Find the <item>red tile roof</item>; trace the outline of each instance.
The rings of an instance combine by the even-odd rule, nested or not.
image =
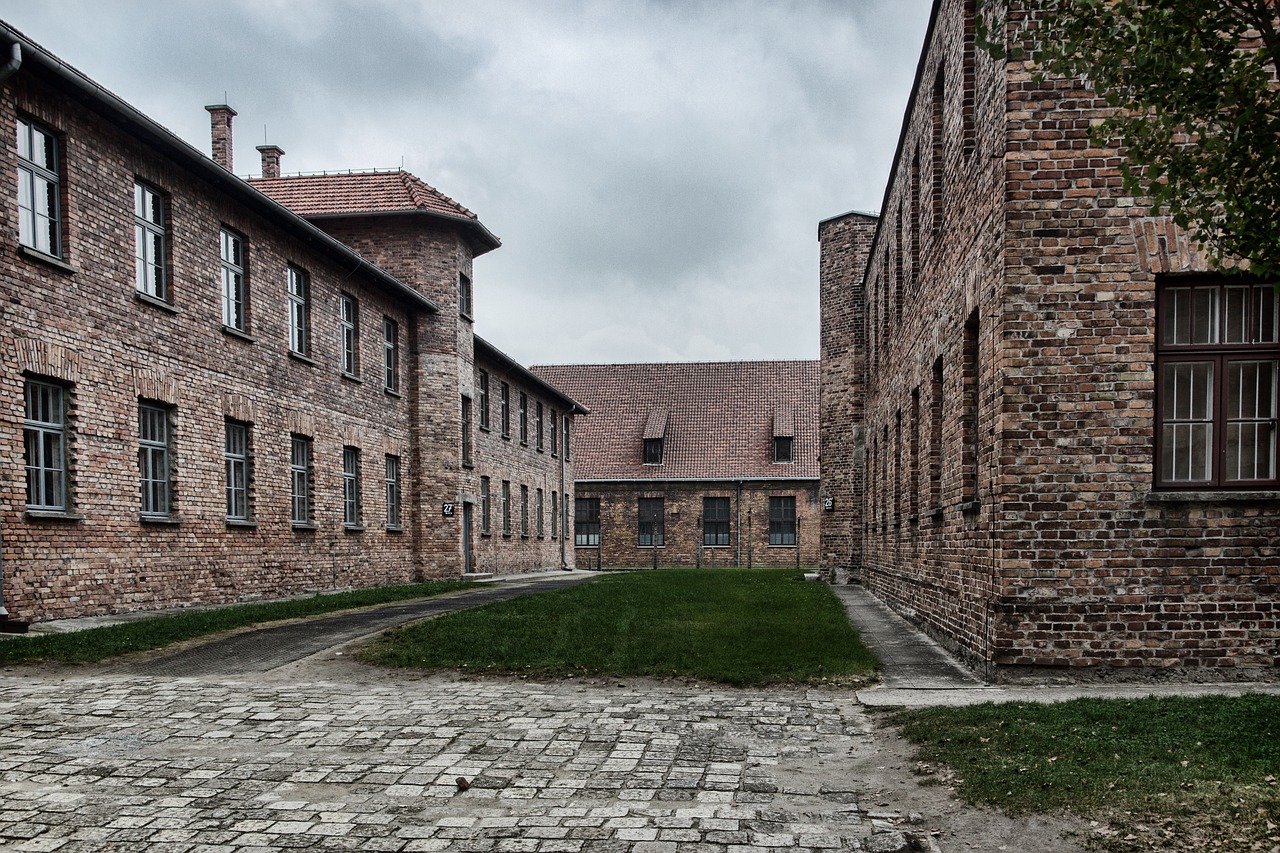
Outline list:
[[[819,361],[760,361],[738,362],[531,366],[530,371],[590,409],[591,415],[575,420],[575,479],[583,480],[745,479],[818,478],[818,438]],[[794,463],[773,463],[774,416],[792,421]],[[643,465],[643,440],[664,413],[666,417],[663,465]]]
[[[422,211],[445,216],[479,221],[475,214],[407,171],[388,171],[286,176],[275,178],[250,178],[248,182],[262,192],[299,215],[306,217],[351,214]]]

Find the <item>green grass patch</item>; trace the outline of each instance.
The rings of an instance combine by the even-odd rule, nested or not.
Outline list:
[[[664,569],[604,576],[573,588],[525,596],[472,610],[453,613],[393,631],[361,652],[361,660],[388,666],[550,676],[636,676],[692,678],[741,685],[781,683],[845,683],[869,676],[877,663],[850,626],[840,602],[824,584],[803,581],[802,573],[792,570]]]
[[[144,619],[68,633],[19,636],[0,641],[0,663],[44,661],[67,663],[90,663],[129,653],[154,649],[190,639],[262,623],[316,615],[380,604],[437,596],[478,586],[471,581],[436,581],[431,582],[317,595],[313,597],[212,608]]]
[[[1083,699],[1057,704],[988,704],[963,708],[936,708],[898,712],[890,718],[919,749],[922,761],[947,765],[951,782],[968,802],[999,806],[1012,813],[1064,810],[1103,822],[1094,841],[1109,850],[1270,850],[1280,839],[1280,788],[1280,696],[1252,694],[1238,697],[1186,697],[1127,700]]]

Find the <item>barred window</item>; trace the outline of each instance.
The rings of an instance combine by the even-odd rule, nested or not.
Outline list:
[[[32,510],[67,511],[66,432],[65,390],[60,386],[30,379],[25,385],[25,411],[24,434],[26,479],[26,506]]]

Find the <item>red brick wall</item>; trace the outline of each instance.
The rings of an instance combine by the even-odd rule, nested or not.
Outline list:
[[[866,459],[862,538],[845,559],[870,588],[976,660],[995,667],[1094,666],[1142,672],[1170,667],[1212,670],[1215,677],[1256,676],[1277,662],[1276,576],[1280,569],[1280,494],[1175,496],[1153,492],[1154,294],[1156,277],[1208,269],[1184,235],[1122,191],[1119,151],[1093,146],[1086,133],[1104,106],[1068,83],[1036,83],[1018,66],[973,53],[972,92],[965,93],[964,2],[944,0],[939,5],[865,282],[866,390],[848,383],[843,406],[863,408]],[[844,448],[823,462],[839,478],[851,463]],[[823,294],[847,274],[824,259]],[[943,109],[932,109],[938,68],[943,68]],[[834,412],[823,428],[834,433],[846,429]],[[828,376],[844,369],[833,349]],[[824,306],[824,324],[841,316]]]
[[[608,567],[651,566],[654,548],[638,545],[638,502],[640,498],[664,498],[664,545],[657,548],[658,566],[708,566],[796,567],[797,546],[769,545],[769,496],[791,496],[795,498],[800,567],[816,567],[819,553],[819,508],[817,483],[810,481],[743,482],[740,492],[735,482],[709,483],[689,483],[658,481],[638,482],[578,482],[578,498],[599,498],[601,514],[601,548],[578,547],[578,565],[583,568]],[[704,547],[699,555],[702,531],[703,497],[730,497],[730,545]]]

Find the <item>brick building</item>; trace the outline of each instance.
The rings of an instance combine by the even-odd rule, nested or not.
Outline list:
[[[1035,81],[1019,62],[994,59],[975,46],[974,0],[937,0],[880,214],[849,213],[821,222],[823,490],[836,506],[823,520],[822,565],[838,579],[850,576],[984,667],[1002,671],[1064,667],[1133,672],[1177,668],[1217,679],[1273,675],[1278,658],[1277,577],[1280,573],[1280,483],[1277,479],[1276,380],[1280,359],[1276,294],[1271,283],[1214,271],[1185,232],[1122,189],[1120,151],[1092,145],[1087,132],[1107,107],[1073,81]],[[1010,22],[1036,14],[1036,3],[1010,2]]]
[[[677,566],[814,566],[818,557],[818,362],[809,361],[740,362],[534,366],[531,370],[592,411],[580,424],[575,445],[576,499],[573,534],[580,567]]]
[[[0,456],[8,473],[0,497],[0,616],[22,621],[267,597],[451,576],[477,570],[511,572],[572,564],[573,554],[548,538],[485,543],[478,527],[485,481],[502,482],[571,503],[573,473],[567,448],[577,404],[472,334],[472,260],[500,245],[472,213],[405,172],[291,178],[279,176],[280,148],[262,145],[264,178],[246,182],[231,173],[232,108],[211,106],[214,158],[205,156],[9,27],[0,25],[0,44],[11,61],[0,70],[0,123],[12,128],[0,150],[14,199],[0,209],[9,244],[1,254],[0,356]],[[565,451],[550,455],[522,445],[487,442],[470,421],[486,375],[557,422]]]

